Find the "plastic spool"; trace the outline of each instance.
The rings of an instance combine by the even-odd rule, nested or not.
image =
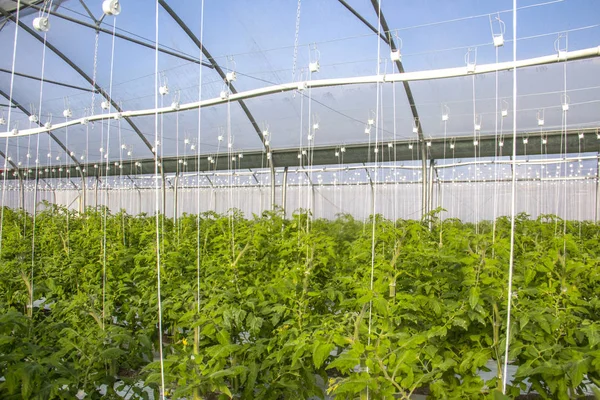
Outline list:
[[[318,60],[317,61],[309,63],[309,70],[311,73],[315,73],[320,71],[320,64]]]
[[[528,138],[523,138],[523,144],[528,144]]]
[[[365,131],[364,129],[365,134],[370,135],[371,133],[371,127],[369,124],[366,128],[365,126]]]
[[[412,150],[413,149],[413,145],[411,144],[409,144],[408,147],[409,150]]]
[[[169,89],[166,83],[165,84],[160,86],[159,89],[159,94],[162,96],[169,94]]]
[[[545,121],[544,120],[544,114],[543,109],[542,111],[538,111],[537,116],[537,122],[538,126],[544,126]]]
[[[116,0],[105,0],[102,5],[102,9],[104,13],[104,14],[108,15],[115,16],[119,15],[121,11],[120,1]]]
[[[345,153],[346,152],[346,148],[345,147],[341,147],[340,150],[340,152]]]
[[[235,71],[231,71],[226,73],[226,77],[225,78],[226,82],[230,83],[236,81],[237,77],[236,73]]]
[[[110,104],[107,100],[101,102],[101,108],[105,110],[108,110],[110,108]]]
[[[179,110],[180,108],[180,103],[178,101],[174,101],[173,103],[172,101],[171,108],[174,110]]]
[[[38,117],[34,114],[33,114],[28,117],[29,121],[33,123],[37,123],[38,121]]]
[[[68,108],[63,111],[63,115],[65,118],[69,118],[72,117],[72,111]]]
[[[220,93],[220,98],[223,100],[227,100],[229,98],[229,94],[228,91],[222,90]]]
[[[49,20],[47,16],[41,16],[43,17],[38,17],[34,18],[33,23],[33,25],[34,29],[40,32],[48,32],[50,28],[50,24]]]
[[[319,123],[317,122],[318,123],[314,123],[313,126],[313,130],[318,130],[319,128]]]
[[[308,86],[306,82],[301,82],[300,84],[299,82],[297,89],[298,91],[302,91],[306,89],[307,89]]]
[[[402,58],[399,48],[395,50],[391,51],[390,55],[391,61],[396,62],[401,62]]]
[[[6,125],[6,119],[4,117],[0,117],[0,125]]]

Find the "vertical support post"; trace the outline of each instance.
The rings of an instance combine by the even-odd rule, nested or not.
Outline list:
[[[20,200],[20,204],[19,208],[24,211],[25,209],[25,201],[24,186],[24,182],[22,177],[20,173],[19,176],[19,182]]]
[[[274,211],[276,207],[276,176],[275,169],[273,164],[272,155],[271,156],[271,160],[270,164],[271,164],[270,168],[271,172],[271,209]]]
[[[98,208],[98,188],[100,183],[99,179],[98,174],[96,174],[96,178],[95,193],[95,209],[97,212]]]
[[[173,215],[173,217],[174,225],[177,226],[178,214],[178,193],[179,173],[179,162],[177,165],[177,171],[175,176],[174,193]]]
[[[160,169],[161,167],[162,190],[162,204],[161,211],[164,216],[166,213],[166,179],[163,167],[161,162]]]
[[[86,181],[83,170],[80,170],[82,184],[81,186],[82,196],[81,194],[80,208],[79,212],[81,213],[85,212],[86,206]]]
[[[433,209],[433,198],[434,176],[434,170],[435,160],[431,158],[430,162],[429,177],[428,176],[429,182],[428,181],[429,185],[428,206],[428,210],[426,211],[431,212]]]
[[[427,161],[426,148],[426,144],[423,139],[421,142],[421,150],[422,172],[422,213],[421,217],[423,218],[427,213],[427,191],[428,193],[427,186]]]
[[[599,154],[597,161],[597,165],[596,186],[596,200],[595,219],[595,223],[598,223],[598,220],[600,212],[600,156]]]
[[[288,166],[284,167],[283,177],[282,188],[282,206],[284,218],[286,218],[287,217],[286,212],[287,206],[286,208],[287,200],[287,186],[288,170]]]

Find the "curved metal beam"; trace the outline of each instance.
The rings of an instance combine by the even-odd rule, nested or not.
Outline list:
[[[88,23],[51,10],[46,10],[47,13],[56,17],[106,34],[112,35],[113,33],[111,30],[100,27],[100,21],[94,21],[97,23],[95,24]],[[158,51],[165,54],[193,63],[202,65],[209,68],[214,68],[211,64],[192,57],[159,47]],[[150,49],[155,50],[155,44],[147,43],[119,33],[115,32],[115,37]],[[42,11],[42,7],[30,4],[28,6]]]
[[[18,21],[18,25],[24,30],[40,42],[53,52],[72,68],[91,85],[107,100],[108,100],[117,112],[122,112],[121,108],[108,94],[105,90],[92,80],[92,78],[88,75],[76,64],[57,48],[38,34],[31,28],[21,21]],[[128,116],[124,118],[144,143],[148,149],[152,152],[152,146],[148,140]],[[0,8],[0,13],[4,15],[8,19],[16,23],[16,17],[8,13]]]
[[[342,6],[343,6],[355,16],[373,32],[379,36],[380,36],[383,41],[387,44],[389,45],[389,42],[387,37],[380,32],[371,24],[357,11],[353,8],[344,0],[338,0]]]
[[[160,4],[165,10],[175,21],[202,52],[205,57],[206,57],[219,75],[225,82],[226,78],[226,74],[213,58],[206,48],[174,10],[163,0],[158,0]],[[240,106],[254,128],[265,149],[269,149],[265,143],[265,139],[262,134],[261,130],[250,111],[243,100],[237,100]],[[229,83],[228,85],[233,95],[238,93],[232,83]]]
[[[71,156],[71,152],[51,131],[47,131],[48,134],[62,149],[74,162],[76,166],[81,166],[75,156]],[[29,117],[32,115],[28,110],[19,103],[15,101],[13,97],[12,101],[14,106],[18,108],[22,112]],[[0,90],[0,94],[8,100],[11,101],[10,96],[1,89]],[[37,125],[42,126],[39,120]]]

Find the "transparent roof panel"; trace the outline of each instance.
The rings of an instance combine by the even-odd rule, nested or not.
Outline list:
[[[302,2],[296,43],[297,3],[266,1],[206,2],[203,16],[200,1],[184,0],[167,3],[198,38],[203,17],[203,45],[225,72],[236,71],[236,91],[245,91],[282,83],[312,79],[345,78],[395,72],[397,67],[390,60],[390,47],[340,2]],[[111,95],[114,101],[126,110],[146,109],[179,101],[183,104],[201,99],[218,98],[227,87],[215,69],[199,66],[200,49],[163,7],[159,9],[159,47],[174,54],[158,53],[158,82],[169,87],[169,93],[155,100],[156,85],[154,39],[155,8],[124,4],[120,16],[103,18],[102,28],[127,36],[147,44],[151,49],[116,37],[113,58],[111,34],[99,33],[97,55],[95,30],[52,15],[46,39],[78,67]],[[314,89],[300,93],[279,93],[245,100],[260,129],[269,129],[272,149],[351,144],[394,140],[415,140],[413,115],[402,84],[395,84],[395,105],[391,84],[383,84],[379,100],[376,85],[363,84]],[[479,65],[513,60],[512,1],[482,2],[467,0],[459,2],[430,1],[408,3],[384,1],[381,9],[394,40],[401,49],[403,67],[407,72],[466,66],[468,61]],[[512,131],[512,71],[498,72],[498,96],[495,74],[410,82],[422,132],[429,138],[487,135]],[[535,135],[548,131],[599,126],[600,58],[585,60],[519,69],[518,75],[517,129]],[[14,80],[13,101],[32,111],[41,112],[42,122],[52,114],[53,123],[64,121],[63,110],[69,106],[75,118],[101,111],[102,94],[92,94],[90,82],[47,47],[42,72],[43,43],[24,30],[19,30],[16,65],[16,72],[71,85],[67,87],[45,82],[40,106],[40,80],[17,76]],[[599,3],[595,0],[551,1],[522,0],[518,3],[518,59],[556,54],[557,50],[579,50],[600,45]],[[168,156],[200,150],[203,155],[264,149],[259,136],[237,102],[204,108],[200,127],[196,110],[161,116],[161,154]],[[108,128],[108,121],[94,123],[93,127],[77,126],[53,132],[80,161],[118,160],[123,157],[147,158],[152,156],[135,129],[154,144],[154,116],[132,118],[133,126],[125,121],[111,121],[110,144],[103,155],[99,150],[109,140],[101,133]],[[11,21],[0,30],[0,90],[9,94],[15,26]],[[41,135],[39,162],[71,163],[57,144]],[[66,0],[55,11],[88,24],[94,23],[80,1]],[[347,4],[373,26],[378,27],[378,13],[369,0],[347,0]],[[30,141],[26,138],[8,142],[10,156],[23,163],[23,143]],[[10,124],[24,130],[31,125],[26,115],[13,108]],[[22,12],[21,21],[30,27],[37,12]],[[503,31],[503,47],[494,48],[493,37]],[[377,128],[366,134],[367,120],[378,119]],[[97,19],[102,15],[98,4],[88,4]],[[319,72],[309,72],[309,63],[319,61]],[[496,108],[509,110],[507,118],[498,117]],[[450,117],[445,125],[440,117],[445,109]],[[564,102],[570,103],[567,115],[561,110]],[[226,139],[230,129],[232,140],[230,149]],[[0,99],[0,104],[8,105],[8,99]],[[201,140],[195,142],[199,128]]]

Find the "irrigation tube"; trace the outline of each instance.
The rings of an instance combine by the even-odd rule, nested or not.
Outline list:
[[[0,133],[0,138],[7,137],[18,137],[42,133],[71,126],[109,118],[115,119],[155,115],[190,110],[222,104],[232,101],[242,100],[276,93],[313,88],[328,87],[348,85],[382,83],[401,82],[440,79],[482,74],[534,66],[591,58],[600,57],[600,46],[557,54],[515,61],[477,65],[474,72],[469,72],[466,66],[452,68],[389,74],[381,74],[360,77],[313,80],[301,82],[294,82],[245,91],[234,94],[230,94],[224,98],[219,97],[180,105],[140,110],[118,112],[94,115],[72,120],[54,125]]]

